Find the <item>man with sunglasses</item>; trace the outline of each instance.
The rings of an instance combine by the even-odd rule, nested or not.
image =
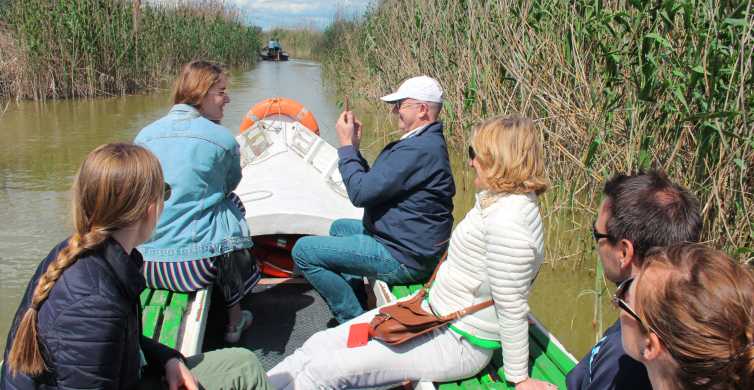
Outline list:
[[[699,203],[690,192],[681,186],[670,181],[666,175],[658,170],[631,175],[616,175],[606,183],[603,192],[604,197],[593,227],[593,235],[606,278],[620,286],[613,301],[620,305],[625,302],[625,295],[631,280],[638,272],[647,251],[652,247],[684,242],[698,242],[702,225]],[[652,389],[646,370],[642,364],[630,358],[625,352],[622,345],[620,322],[616,321],[590,351],[567,376],[568,390],[627,389]]]
[[[390,284],[403,284],[419,282],[429,277],[447,246],[453,223],[453,198],[455,190],[442,123],[437,120],[442,107],[443,92],[438,82],[426,75],[407,79],[395,93],[384,96],[382,100],[392,105],[392,113],[397,116],[398,126],[403,135],[400,139],[385,146],[371,167],[359,151],[361,136],[361,123],[347,107],[336,122],[336,130],[339,141],[339,169],[350,199],[355,206],[364,208],[363,220],[337,220],[331,225],[329,237],[305,237],[299,240],[292,251],[294,261],[307,279],[325,299],[338,322],[342,323],[364,312],[356,293],[363,293],[363,283],[359,283],[363,276],[378,278]]]

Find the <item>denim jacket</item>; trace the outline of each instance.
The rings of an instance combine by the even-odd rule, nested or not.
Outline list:
[[[253,245],[248,226],[241,212],[227,196],[241,181],[240,153],[239,146],[229,130],[204,118],[194,107],[184,104],[178,104],[173,106],[168,114],[140,131],[134,142],[145,147],[155,154],[160,161],[166,181],[172,188],[172,193],[166,204],[151,240],[138,247],[146,260],[167,262],[186,261],[212,257],[240,249],[249,248]]]

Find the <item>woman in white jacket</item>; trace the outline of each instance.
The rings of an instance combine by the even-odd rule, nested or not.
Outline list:
[[[496,117],[484,122],[476,128],[469,151],[470,164],[476,171],[475,185],[478,191],[476,203],[452,233],[446,261],[441,265],[424,307],[441,316],[492,299],[495,305],[455,320],[449,327],[440,328],[395,347],[373,339],[363,346],[347,349],[348,330],[353,324],[370,322],[378,311],[374,309],[340,326],[316,333],[300,348],[267,373],[271,383],[279,389],[366,388],[390,386],[407,380],[451,381],[474,375],[488,364],[495,349],[502,347],[506,380],[516,384],[516,389],[553,389],[554,385],[528,377],[528,297],[532,282],[543,260],[543,228],[537,198],[547,187],[540,136],[529,119],[517,117]]]

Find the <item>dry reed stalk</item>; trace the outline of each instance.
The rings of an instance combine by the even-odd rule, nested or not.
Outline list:
[[[452,144],[465,145],[471,125],[488,115],[519,113],[535,118],[546,144],[547,172],[558,190],[548,200],[548,206],[560,211],[548,223],[553,225],[564,211],[591,214],[598,204],[601,184],[613,174],[655,166],[664,168],[675,179],[693,190],[704,204],[704,238],[730,250],[742,260],[754,258],[754,174],[754,98],[752,94],[753,44],[752,2],[742,3],[744,8],[718,1],[690,6],[686,0],[664,2],[664,7],[650,7],[651,2],[602,1],[597,9],[592,1],[517,1],[385,0],[360,21],[338,21],[325,36],[338,44],[324,63],[339,89],[353,91],[358,96],[376,99],[407,77],[422,73],[438,78],[446,91],[444,118]],[[732,55],[725,54],[726,45],[737,48]],[[588,223],[581,234],[588,236]]]

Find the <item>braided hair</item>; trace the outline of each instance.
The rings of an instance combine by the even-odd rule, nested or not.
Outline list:
[[[42,374],[46,369],[37,332],[38,312],[63,272],[85,254],[99,248],[115,231],[131,226],[144,218],[149,206],[161,201],[164,189],[163,177],[159,161],[151,152],[139,146],[125,143],[115,143],[100,146],[90,153],[80,167],[72,189],[72,206],[75,231],[69,239],[65,248],[60,251],[37,282],[29,305],[20,322],[8,356],[8,366],[12,374],[19,372],[32,376]]]

